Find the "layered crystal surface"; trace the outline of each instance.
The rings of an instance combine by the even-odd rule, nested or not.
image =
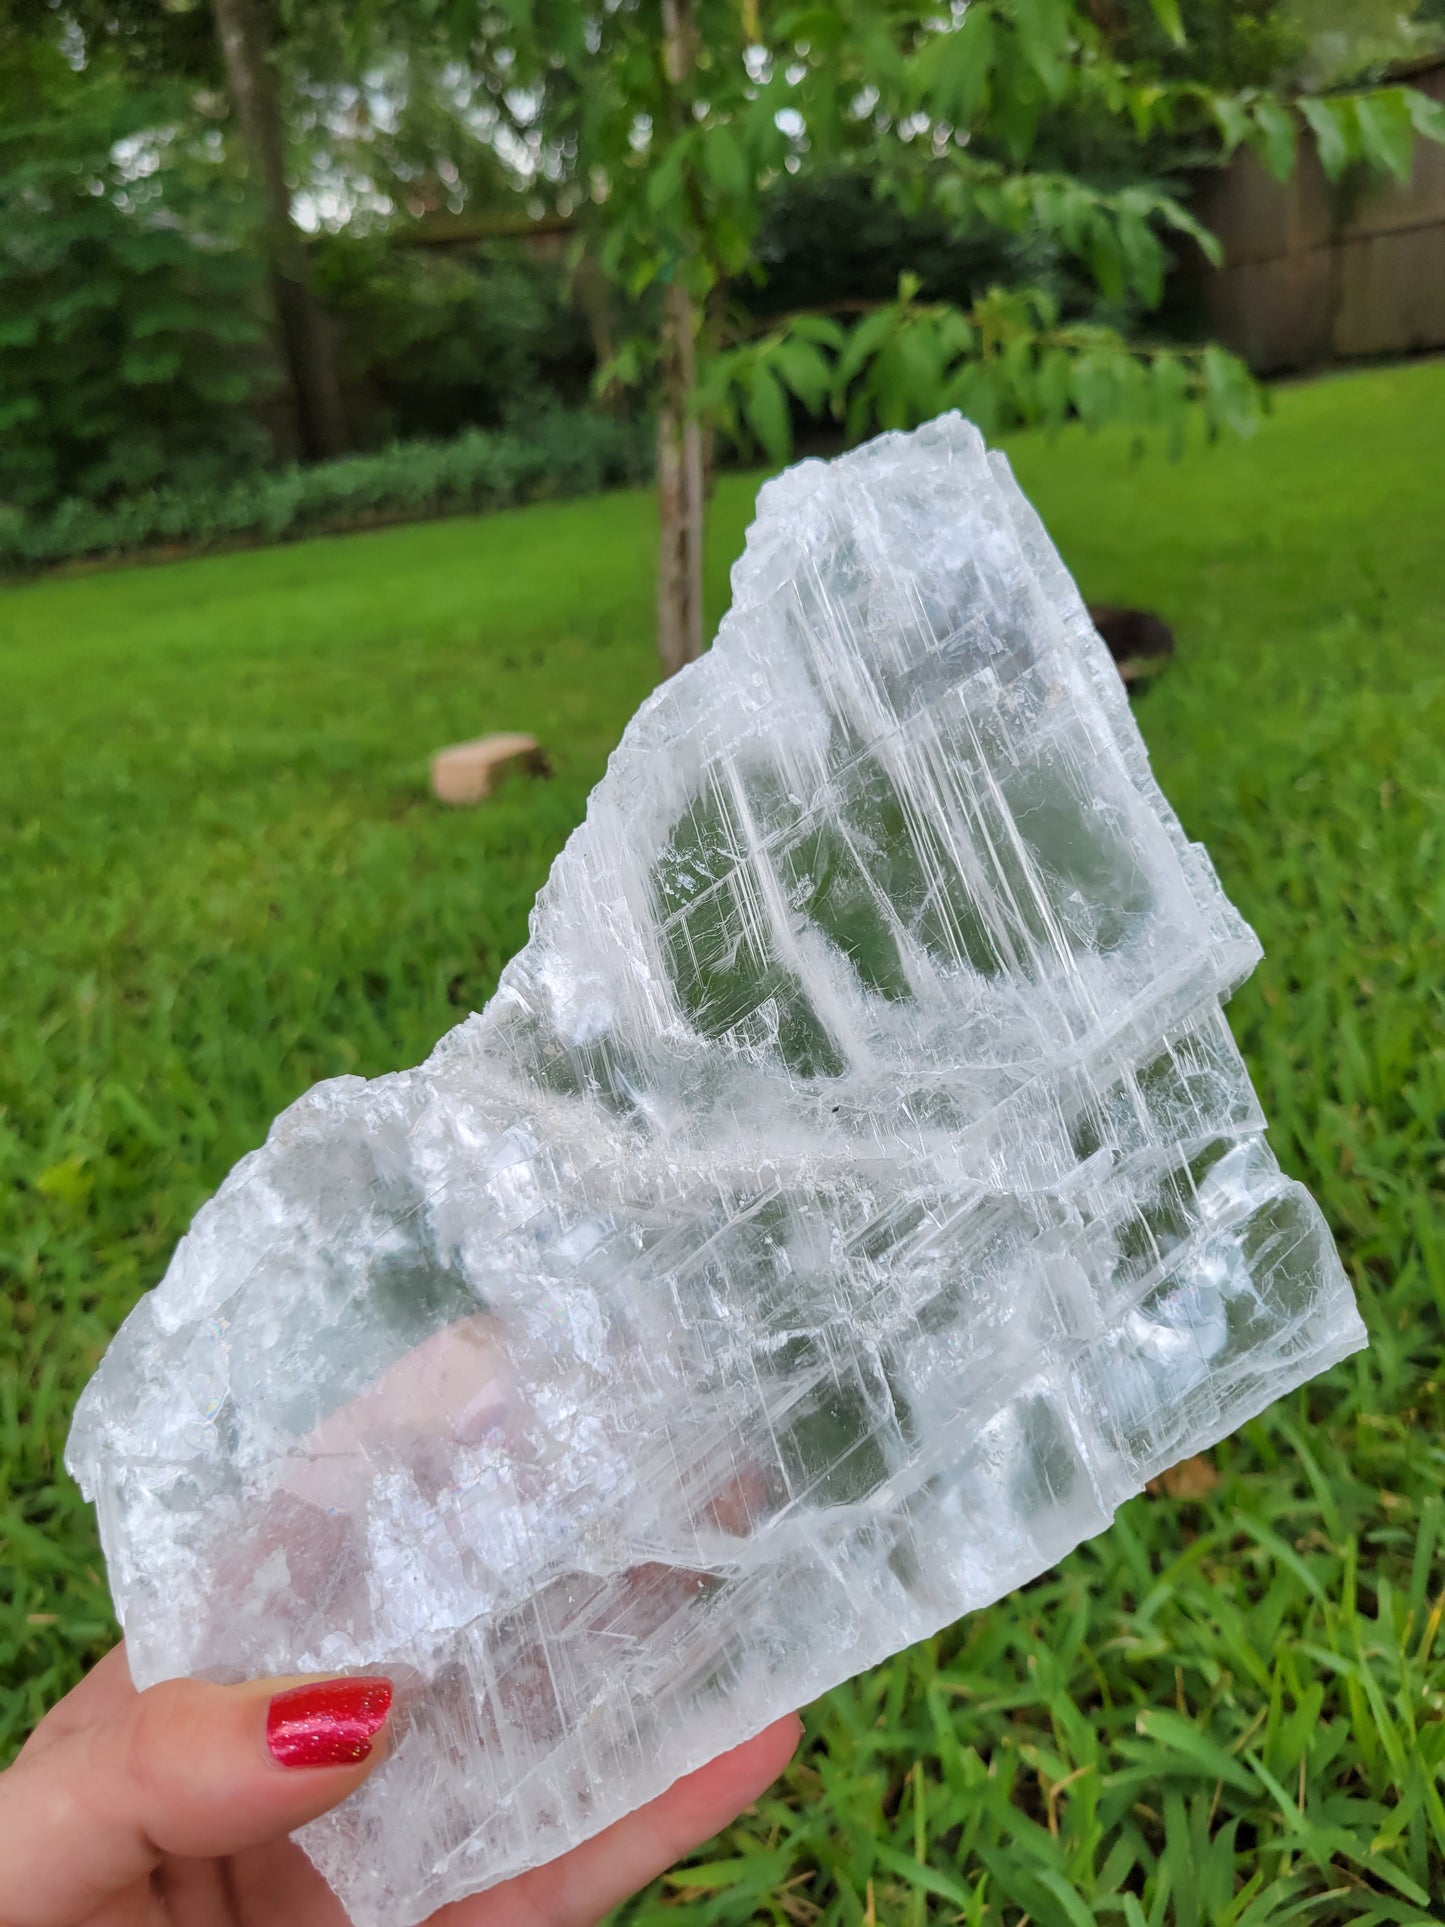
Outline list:
[[[529,941],[491,999],[413,1072],[324,1082],[291,1107],[197,1217],[160,1286],[134,1309],[80,1402],[68,1462],[95,1503],[135,1678],[385,1670],[399,1682],[395,1749],[355,1798],[299,1836],[360,1927],[408,1927],[442,1904],[554,1856],[797,1704],[1028,1579],[1097,1530],[1142,1483],[1364,1342],[1349,1289],[1316,1205],[1279,1171],[1220,1002],[1258,960],[1257,944],[1157,790],[1115,672],[1059,559],[1000,458],[956,415],[767,484],[716,645],[640,709],[536,904]]]

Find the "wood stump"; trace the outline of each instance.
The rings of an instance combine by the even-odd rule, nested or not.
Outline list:
[[[528,734],[515,732],[495,734],[442,748],[431,758],[430,787],[435,799],[452,806],[471,806],[488,798],[505,776],[518,769],[537,776],[550,774],[550,766],[536,739]]]

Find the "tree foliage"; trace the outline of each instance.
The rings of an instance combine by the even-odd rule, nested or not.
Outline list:
[[[414,220],[500,209],[560,212],[617,290],[596,337],[622,333],[606,375],[641,408],[681,392],[704,427],[782,459],[800,416],[829,415],[854,436],[958,404],[994,431],[1014,422],[1123,419],[1176,439],[1191,408],[1215,428],[1248,420],[1249,379],[1227,355],[1165,339],[1151,322],[1180,254],[1214,247],[1189,213],[1183,171],[1249,146],[1283,179],[1307,138],[1333,179],[1357,169],[1401,177],[1420,137],[1445,138],[1445,108],[1390,82],[1295,96],[1281,82],[1302,71],[1301,17],[1378,14],[1382,0],[944,0],[354,0],[259,0],[285,123],[291,185],[332,240],[310,248],[307,274],[345,323],[339,338],[351,381],[371,396],[377,432],[439,432],[451,421],[500,421],[535,381],[572,383],[582,358],[550,292],[506,261],[390,253],[380,239]],[[4,44],[10,103],[0,156],[6,313],[0,384],[11,440],[0,487],[13,501],[89,492],[247,458],[255,443],[246,416],[262,376],[259,279],[238,242],[249,215],[224,158],[235,143],[208,0],[14,0]],[[823,215],[834,221],[835,273],[815,273]],[[535,353],[518,349],[523,322],[549,337]]]
[[[584,316],[568,294],[568,280],[560,263],[530,259],[512,242],[486,243],[463,250],[399,245],[388,234],[343,232],[319,237],[313,245],[314,285],[337,324],[338,353],[359,441],[368,444],[401,436],[445,437],[464,425],[493,428],[544,412],[558,401],[576,407],[588,401],[594,358]]]
[[[256,262],[244,246],[246,205],[212,149],[161,92],[140,93],[104,62],[77,69],[45,43],[6,37],[0,40],[0,502],[43,506],[62,493],[96,501],[159,481],[209,483],[261,457],[265,441],[248,410],[269,380]]]
[[[701,649],[702,452],[719,426],[782,461],[790,451],[794,411],[838,414],[850,435],[911,423],[953,404],[994,430],[1017,421],[1124,420],[1179,440],[1187,413],[1201,404],[1209,430],[1251,423],[1255,392],[1243,367],[1217,348],[1188,351],[1151,344],[1137,321],[1160,304],[1172,248],[1216,249],[1154,164],[1162,149],[1187,149],[1198,163],[1250,146],[1281,180],[1293,170],[1302,118],[1332,175],[1358,162],[1400,177],[1418,136],[1445,135],[1437,106],[1399,86],[1312,100],[1301,115],[1271,87],[1136,54],[1112,0],[676,0],[577,7],[574,0],[430,0],[430,15],[496,84],[496,106],[598,208],[605,224],[602,265],[630,297],[661,289],[659,335],[625,343],[607,374],[659,394],[660,654],[668,672]],[[839,160],[867,168],[876,193],[913,219],[931,208],[961,236],[1041,244],[1136,326],[1127,335],[1098,315],[1062,313],[1054,289],[1019,279],[969,291],[968,301],[919,301],[921,278],[905,271],[896,298],[860,316],[806,306],[757,333],[729,324],[729,287],[753,271],[770,183]],[[1179,0],[1150,0],[1151,34],[1175,51],[1189,40]]]
[[[1299,45],[1296,27],[1264,0],[1245,10],[1199,7],[1207,43],[1191,62],[1188,20],[1175,0],[968,0],[745,1],[699,0],[686,10],[693,51],[684,73],[668,76],[651,7],[576,8],[569,0],[516,0],[496,12],[453,0],[435,12],[502,82],[505,109],[564,164],[605,223],[604,266],[630,294],[681,281],[699,308],[700,407],[781,459],[796,408],[835,410],[854,434],[960,404],[990,424],[1116,414],[1166,425],[1197,402],[1213,425],[1245,417],[1249,380],[1217,352],[1164,349],[1147,340],[1147,322],[1182,246],[1215,253],[1171,179],[1171,158],[1219,161],[1246,144],[1282,179],[1291,172],[1302,134],[1316,141],[1331,177],[1357,165],[1401,177],[1418,137],[1445,138],[1445,109],[1398,84],[1292,100],[1268,83]],[[999,277],[922,303],[911,261],[904,294],[858,316],[858,298],[831,301],[830,326],[819,327],[816,299],[748,338],[750,316],[729,313],[729,297],[754,275],[777,185],[840,163],[867,177],[871,204],[893,208],[899,225],[937,223]],[[631,341],[611,372],[637,384],[653,380],[654,344]]]

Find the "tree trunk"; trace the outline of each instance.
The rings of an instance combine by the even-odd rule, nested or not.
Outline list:
[[[702,598],[705,491],[703,435],[692,403],[697,377],[698,305],[685,284],[686,259],[677,262],[665,296],[661,335],[660,388],[657,440],[660,547],[657,596],[658,648],[664,674],[669,676],[702,654],[704,640]],[[672,87],[679,90],[696,65],[696,43],[691,0],[662,0],[664,68]],[[674,102],[674,119],[681,122],[683,107],[680,98]]]
[[[285,171],[285,143],[261,0],[213,0],[213,12],[232,99],[254,182],[263,195],[266,211],[265,240],[279,340],[293,398],[298,448],[307,460],[344,453],[348,441],[343,406],[322,315],[307,285],[304,242],[292,219],[291,197]]]
[[[658,646],[664,674],[669,676],[702,654],[704,637],[702,604],[704,513],[703,437],[698,419],[688,406],[696,383],[696,305],[681,282],[673,282],[666,292],[662,335],[661,390],[657,435],[660,547],[657,601]]]

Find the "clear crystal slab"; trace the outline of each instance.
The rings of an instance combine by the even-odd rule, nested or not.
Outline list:
[[[767,484],[715,648],[643,704],[537,902],[529,940],[490,1001],[413,1072],[323,1082],[289,1109],[198,1215],[161,1284],[127,1319],[78,1406],[68,1464],[94,1502],[135,1677],[388,1670],[401,1682],[394,1752],[355,1798],[298,1836],[361,1927],[408,1927],[442,1904],[557,1855],[783,1712],[1032,1577],[1093,1532],[1152,1474],[1211,1442],[1365,1341],[1350,1291],[1317,1206],[1279,1171],[1220,1002],[1257,962],[1258,945],[1160,795],[1108,654],[1006,464],[956,415]]]

